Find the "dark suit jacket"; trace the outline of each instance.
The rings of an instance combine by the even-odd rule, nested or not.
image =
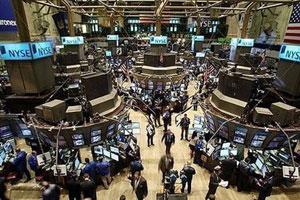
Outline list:
[[[166,166],[166,161],[165,163],[166,157],[166,155],[165,155],[163,156],[162,156],[159,162],[159,166],[158,167],[163,173],[167,171],[168,171],[173,168],[174,164],[174,159],[172,156],[170,159],[168,166]]]
[[[148,191],[147,182],[144,177],[141,177],[140,181],[139,182],[137,188],[135,185],[135,181],[132,181],[132,184],[133,188],[136,188],[135,192],[137,197],[137,199],[144,199],[144,196],[145,198],[148,194]]]
[[[213,193],[211,194],[215,194],[216,191],[218,187],[220,182],[221,182],[221,178],[219,178],[219,176],[214,173],[212,173],[210,177],[209,186],[209,190]]]
[[[92,181],[91,180],[89,181],[84,180],[81,184],[80,183],[82,193],[84,198],[92,198],[90,199],[95,200],[97,199],[96,196],[96,184]]]

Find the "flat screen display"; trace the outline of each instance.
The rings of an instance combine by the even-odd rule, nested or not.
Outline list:
[[[110,145],[110,150],[111,152],[119,154],[119,148],[111,146]]]
[[[80,139],[78,140],[74,140],[73,142],[75,147],[76,146],[80,146],[84,145],[84,140]]]
[[[213,132],[215,131],[215,125],[214,121],[212,117],[209,113],[205,113],[207,114],[204,116],[206,116],[207,124],[207,128]]]
[[[262,169],[263,165],[263,163],[260,158],[257,158],[255,164],[258,168],[258,169]]]
[[[195,57],[198,58],[204,58],[205,56],[205,52],[197,52]]]
[[[111,57],[112,56],[112,52],[110,51],[105,51],[106,58],[107,57]]]
[[[223,150],[222,151],[221,149],[220,154],[221,157],[225,157],[229,156],[229,150],[227,149]]]
[[[101,135],[101,130],[100,129],[98,130],[93,130],[91,131],[91,135],[92,137],[95,136]]]
[[[227,124],[223,124],[224,123],[224,121],[222,120],[217,121],[219,122],[219,126],[221,126],[223,127],[220,128],[218,135],[219,133],[219,136],[223,137],[227,139],[228,139],[228,134],[229,130],[228,129],[228,125]],[[222,124],[224,125],[222,126]]]
[[[111,154],[111,159],[116,160],[114,161],[119,161],[119,155],[112,153]]]
[[[105,149],[103,149],[103,155],[108,158],[112,157],[111,156],[111,152]]]
[[[247,132],[248,132],[248,129],[240,127],[237,127],[234,134],[234,138],[233,141],[240,144],[244,144]]]
[[[75,140],[82,139],[83,137],[83,135],[81,134],[76,134],[72,135],[72,138]]]
[[[91,143],[96,143],[101,141],[101,135],[96,136],[92,137],[91,138]]]
[[[28,129],[22,129],[21,131],[23,136],[31,136],[32,135],[30,130]]]
[[[93,148],[95,149],[94,150],[95,154],[100,155],[104,154],[103,153],[103,147],[101,146],[97,146]]]
[[[260,148],[263,144],[263,143],[266,138],[268,133],[264,132],[257,132],[253,139],[252,139],[251,143],[251,147]]]
[[[8,126],[4,126],[0,127],[0,137],[3,138],[12,137],[12,133],[10,127]]]
[[[78,169],[80,164],[80,162],[78,158],[76,158],[74,163],[75,169]]]

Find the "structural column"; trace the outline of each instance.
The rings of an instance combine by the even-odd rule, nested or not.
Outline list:
[[[244,18],[241,32],[241,36],[242,38],[246,38],[247,36],[248,24],[252,13],[252,9],[257,5],[257,2],[254,2],[250,3],[246,10]]]
[[[201,29],[201,19],[198,15],[196,22],[197,22],[196,33],[198,35],[200,35]]]
[[[24,7],[23,2],[22,0],[11,0],[16,18],[17,27],[19,35],[19,38],[21,42],[28,42],[31,40],[30,36],[30,32],[28,26],[26,15]]]
[[[156,34],[157,36],[161,35],[161,17],[157,17],[156,20]]]

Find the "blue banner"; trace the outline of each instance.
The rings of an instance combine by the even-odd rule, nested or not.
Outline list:
[[[150,36],[150,44],[164,45],[167,44],[167,38],[168,40],[167,36]]]
[[[81,36],[73,36],[75,37],[69,36],[65,36],[67,37],[61,37],[62,41],[62,44],[65,45],[77,45],[84,44],[84,38]]]
[[[0,58],[4,60],[33,60],[45,57],[48,57],[53,55],[53,50],[51,42],[35,42],[31,43],[24,43],[4,44],[0,44]]]
[[[0,32],[17,32],[16,18],[15,17],[12,5],[10,0],[0,0]]]
[[[290,60],[291,61],[300,62],[300,46],[292,45],[282,45],[279,56],[280,59]]]

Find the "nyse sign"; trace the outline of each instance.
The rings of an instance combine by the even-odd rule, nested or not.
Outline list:
[[[253,47],[254,43],[254,39],[248,39],[236,38],[232,38],[231,43],[231,45],[235,46],[244,47]]]
[[[62,44],[65,45],[79,45],[84,43],[84,38],[82,36],[72,37],[68,36],[70,37],[64,37],[60,38],[62,39]]]
[[[118,41],[119,39],[119,35],[107,35],[107,40],[112,41]]]
[[[191,37],[193,38],[192,39],[195,41],[204,41],[204,36],[200,35],[195,35]]]
[[[53,55],[53,51],[51,42],[36,42],[34,43],[25,43],[5,44],[0,44],[0,58],[4,60],[32,60],[51,56]]]
[[[151,36],[150,39],[150,44],[163,44],[161,45],[167,44],[167,36]]]
[[[290,60],[291,61],[300,62],[300,46],[290,45],[282,45],[279,56],[280,59]]]

